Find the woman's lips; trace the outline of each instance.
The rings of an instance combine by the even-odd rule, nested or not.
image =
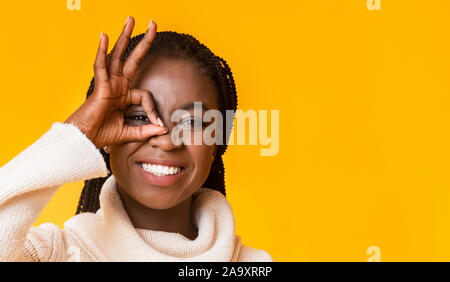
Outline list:
[[[169,160],[147,159],[145,160],[140,160],[134,164],[138,165],[137,166],[140,174],[149,182],[154,185],[161,186],[168,186],[174,183],[184,174],[185,170],[184,166],[182,166],[180,162],[176,161]]]
[[[143,163],[159,165],[166,166],[179,167],[183,167],[185,166],[184,163],[176,160],[171,160],[157,159],[145,158],[141,158],[143,159],[138,159],[134,161],[138,163]]]

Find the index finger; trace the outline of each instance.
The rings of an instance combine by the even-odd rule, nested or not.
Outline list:
[[[130,82],[137,71],[138,67],[142,61],[146,53],[150,47],[156,35],[157,25],[152,19],[145,35],[144,36],[125,61],[123,69],[123,75],[130,79]]]
[[[130,99],[129,104],[141,105],[144,110],[147,114],[148,117],[152,123],[152,124],[156,125],[160,127],[164,127],[164,125],[160,117],[158,116],[155,103],[151,94],[148,90],[140,89],[130,89],[129,92]]]

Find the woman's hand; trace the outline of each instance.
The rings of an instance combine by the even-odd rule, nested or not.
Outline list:
[[[149,91],[141,89],[131,89],[130,85],[140,63],[154,40],[156,33],[156,23],[151,21],[146,34],[128,57],[124,63],[122,59],[134,27],[134,18],[128,16],[126,24],[110,55],[107,57],[108,43],[108,36],[102,33],[101,38],[94,65],[94,73],[95,87],[92,94],[85,101],[65,122],[74,124],[99,148],[107,145],[116,144],[124,142],[145,140],[150,137],[167,131],[162,121],[157,114],[153,98]],[[130,126],[125,124],[123,112],[131,104],[141,104],[151,123],[150,125]]]

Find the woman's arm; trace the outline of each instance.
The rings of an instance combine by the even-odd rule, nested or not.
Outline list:
[[[107,55],[109,37],[102,33],[94,65],[94,78],[95,86],[92,93],[80,107],[63,123],[56,122],[43,136],[0,169],[0,261],[23,260],[34,257],[38,252],[31,253],[33,248],[29,242],[44,242],[55,228],[42,227],[30,234],[30,228],[42,210],[60,186],[65,183],[107,176],[107,168],[103,158],[98,149],[106,145],[145,140],[157,134],[164,134],[167,130],[158,115],[152,95],[149,91],[142,89],[130,89],[131,83],[140,63],[149,49],[156,35],[156,22],[151,22],[144,36],[125,61],[122,59],[134,27],[134,18],[128,17],[127,22],[109,57]],[[152,124],[137,126],[130,126],[125,123],[123,113],[132,104],[142,105]],[[43,243],[44,249],[53,247],[47,240],[47,246]],[[43,253],[48,254],[52,252],[47,250]]]
[[[0,261],[22,260],[26,237],[32,225],[59,187],[65,183],[107,176],[108,172],[102,155],[96,147],[75,125],[55,122],[48,131],[35,142],[6,164],[0,168]]]

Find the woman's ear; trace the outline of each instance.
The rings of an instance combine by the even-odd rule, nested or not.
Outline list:
[[[104,147],[103,146],[104,151],[108,154],[110,154],[110,146],[109,145]]]
[[[211,162],[213,162],[216,154],[217,152],[217,144],[214,149],[214,151],[212,155]]]

